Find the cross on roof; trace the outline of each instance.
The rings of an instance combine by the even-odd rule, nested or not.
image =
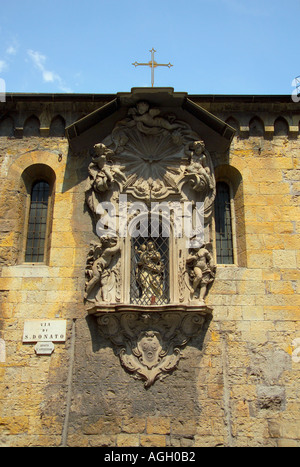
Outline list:
[[[167,64],[163,64],[157,63],[154,59],[154,53],[157,51],[153,48],[150,50],[151,54],[151,60],[147,63],[141,63],[135,62],[131,64],[135,66],[147,66],[151,67],[151,80],[152,88],[154,85],[154,69],[159,66],[165,66],[169,67],[169,68],[173,66],[170,62]]]

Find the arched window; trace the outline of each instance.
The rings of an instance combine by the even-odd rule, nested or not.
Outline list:
[[[217,263],[222,264],[234,264],[233,245],[232,222],[230,196],[230,189],[227,183],[223,182],[218,182],[216,186],[215,211],[216,246]]]
[[[35,182],[32,187],[31,193],[27,237],[25,256],[25,262],[29,262],[33,263],[38,262],[44,262],[45,258],[46,243],[47,239],[48,211],[50,188],[49,183],[43,180]]]
[[[34,164],[27,167],[22,174],[20,188],[26,209],[24,209],[20,221],[20,227],[24,233],[20,242],[19,259],[19,263],[43,263],[48,264],[50,255],[52,224],[55,190],[55,183],[56,177],[55,173],[51,167],[45,164]]]
[[[170,299],[169,262],[169,236],[164,236],[163,225],[160,218],[158,222],[149,214],[146,219],[140,219],[142,224],[144,220],[149,225],[145,225],[140,229],[140,235],[131,237],[131,266],[130,289],[130,299],[131,303],[139,305],[161,305],[169,303]],[[149,224],[152,219],[152,225]]]

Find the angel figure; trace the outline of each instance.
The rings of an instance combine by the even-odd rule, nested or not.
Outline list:
[[[210,169],[207,164],[207,160],[205,152],[205,147],[204,142],[200,140],[201,141],[195,141],[187,147],[189,148],[185,150],[185,154],[190,157],[190,162],[189,166],[185,170],[186,175],[190,178],[190,183],[192,187],[195,191],[203,191],[207,187],[213,190],[213,180]]]
[[[102,143],[99,143],[94,146],[95,155],[88,167],[89,176],[87,181],[86,198],[87,204],[95,215],[97,206],[99,204],[99,200],[96,195],[96,193],[102,194],[110,189],[113,182],[121,183],[126,181],[126,177],[122,171],[117,167],[109,163],[109,158],[113,156],[114,152]]]
[[[99,290],[96,294],[96,297],[100,291],[100,297],[102,301],[109,301],[109,292],[114,286],[115,281],[113,276],[113,272],[110,267],[114,256],[120,251],[120,247],[118,239],[114,237],[102,237],[99,242],[91,242],[87,259],[86,274],[87,279],[84,298],[88,300],[94,288],[98,285]]]
[[[92,163],[90,164],[88,169],[90,174],[94,180],[93,186],[96,191],[101,192],[107,191],[110,187],[111,183],[115,180],[117,174],[123,181],[127,181],[125,176],[118,167],[108,165],[107,158],[113,155],[113,151],[109,149],[102,143],[99,143],[94,146],[94,148],[96,155],[92,160]]]
[[[146,134],[157,134],[162,130],[174,130],[180,127],[180,124],[176,123],[172,123],[168,120],[160,116],[160,110],[156,108],[150,108],[149,104],[145,101],[141,101],[136,104],[136,109],[131,109],[132,118],[137,124],[138,129],[142,132]]]
[[[99,192],[103,192],[108,190],[113,180],[113,174],[110,168],[107,164],[107,157],[112,154],[111,150],[107,149],[105,145],[101,143],[94,145],[94,148],[96,155],[92,160],[92,163],[88,166],[89,174],[94,178],[93,185],[94,189]]]
[[[204,299],[207,293],[207,288],[209,283],[213,282],[215,277],[216,267],[214,264],[213,258],[211,254],[207,248],[203,244],[202,246],[193,248],[191,252],[186,261],[189,272],[189,275],[192,282],[191,294],[192,298],[195,298],[195,294],[199,288],[199,297],[200,302],[204,303]]]

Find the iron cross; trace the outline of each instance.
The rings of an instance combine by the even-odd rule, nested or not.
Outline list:
[[[154,59],[154,53],[157,51],[153,48],[150,50],[151,54],[151,60],[147,63],[141,63],[135,62],[131,64],[135,66],[147,66],[151,67],[151,80],[152,88],[154,85],[154,69],[159,66],[165,66],[169,67],[169,68],[173,66],[170,62],[167,64],[161,64],[157,63]]]

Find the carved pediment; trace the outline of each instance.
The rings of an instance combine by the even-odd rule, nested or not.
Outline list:
[[[151,107],[162,109],[166,109],[171,113],[175,111],[178,119],[188,122],[195,132],[199,134],[206,133],[206,145],[209,152],[217,151],[222,152],[227,150],[236,131],[223,121],[200,106],[196,104],[189,98],[187,93],[174,92],[174,88],[133,88],[129,93],[118,93],[112,101],[66,128],[66,134],[70,144],[74,151],[78,151],[87,149],[103,139],[112,132],[115,125],[126,116],[129,108],[135,107],[138,102],[142,101],[146,101],[150,103]]]

